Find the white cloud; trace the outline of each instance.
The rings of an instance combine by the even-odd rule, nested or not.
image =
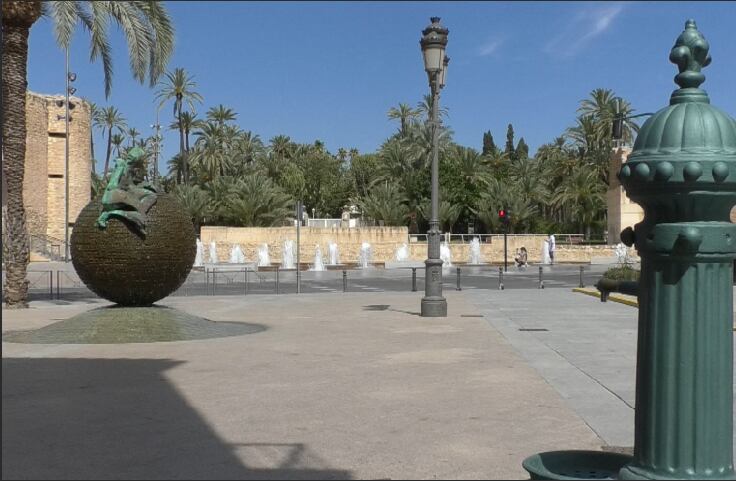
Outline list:
[[[579,11],[562,32],[551,40],[545,47],[544,51],[550,54],[563,57],[572,57],[578,53],[594,39],[604,33],[612,26],[613,22],[623,10],[625,5],[617,2],[602,5],[588,6],[583,10]]]
[[[478,50],[478,56],[486,56],[494,54],[504,41],[501,39],[493,39],[481,46]]]

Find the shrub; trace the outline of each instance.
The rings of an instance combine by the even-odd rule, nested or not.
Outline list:
[[[638,281],[640,276],[640,271],[628,265],[620,265],[618,266],[609,268],[603,275],[604,278],[615,280]]]

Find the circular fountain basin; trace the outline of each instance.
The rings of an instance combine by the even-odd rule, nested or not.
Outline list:
[[[213,321],[165,306],[129,307],[114,305],[93,309],[38,329],[5,332],[2,336],[2,342],[29,344],[115,344],[190,341],[254,334],[266,330],[264,325],[238,322],[223,322]]]
[[[618,479],[619,470],[633,460],[632,456],[619,453],[596,451],[574,450],[554,451],[535,454],[525,459],[522,464],[524,469],[528,471],[532,480],[563,480]]]

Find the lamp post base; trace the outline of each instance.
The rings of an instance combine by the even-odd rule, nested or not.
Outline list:
[[[421,301],[421,317],[447,317],[447,300],[443,297],[423,297]]]

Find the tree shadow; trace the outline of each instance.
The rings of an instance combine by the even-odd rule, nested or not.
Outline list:
[[[326,468],[323,462],[302,444],[226,444],[165,377],[165,371],[179,365],[180,361],[160,359],[72,359],[50,358],[4,358],[2,364],[2,479],[352,479],[351,471]],[[240,455],[243,451],[268,450],[270,459],[280,459],[273,469],[248,467]]]

